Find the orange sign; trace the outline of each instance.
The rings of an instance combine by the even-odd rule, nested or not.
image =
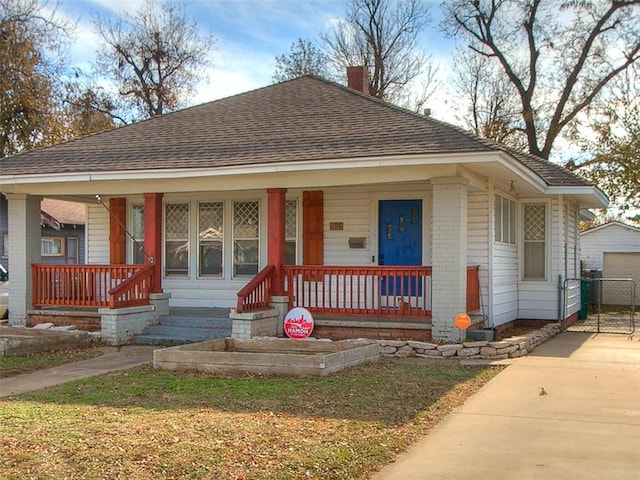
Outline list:
[[[455,326],[460,329],[467,329],[471,324],[471,320],[468,314],[464,313],[460,313],[456,315],[454,322]]]

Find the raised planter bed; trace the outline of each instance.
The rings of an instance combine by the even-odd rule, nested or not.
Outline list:
[[[244,340],[226,338],[161,349],[154,352],[154,368],[165,370],[195,371],[228,374],[270,374],[300,376],[326,376],[348,367],[357,365],[370,361],[377,361],[380,357],[378,343],[368,342],[340,341],[333,342],[268,338]]]

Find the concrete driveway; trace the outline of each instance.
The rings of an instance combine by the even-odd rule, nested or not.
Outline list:
[[[506,479],[529,480],[640,479],[640,342],[638,336],[633,339],[623,335],[566,332],[555,337],[526,357],[518,359],[492,380],[477,394],[395,462],[371,478],[375,480],[426,479]]]

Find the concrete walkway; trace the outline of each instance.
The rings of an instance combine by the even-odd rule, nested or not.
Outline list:
[[[98,357],[73,363],[66,364],[30,373],[8,378],[0,379],[0,398],[32,391],[75,380],[131,368],[152,362],[153,352],[157,347],[149,346],[130,345],[121,347],[103,347],[104,354]]]
[[[640,342],[637,336],[632,340],[622,335],[580,333],[566,332],[555,337],[526,357],[518,359],[492,380],[477,394],[393,463],[371,478],[375,480],[472,479],[563,480],[640,479]]]

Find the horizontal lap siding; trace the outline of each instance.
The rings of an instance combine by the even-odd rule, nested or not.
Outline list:
[[[489,314],[488,310],[489,300],[489,254],[488,250],[489,238],[489,198],[487,192],[473,192],[468,195],[467,247],[467,265],[480,265],[479,276],[481,295],[481,301],[482,309],[485,314]]]
[[[372,243],[371,234],[372,229],[370,220],[371,212],[372,192],[367,190],[354,191],[353,189],[333,189],[324,191],[324,265],[371,265],[371,247]],[[350,249],[348,241],[350,237],[366,237],[365,249]],[[343,230],[330,230],[330,224],[337,222],[343,224]]]
[[[493,289],[493,326],[497,326],[514,320],[518,318],[518,258],[516,245],[498,243],[494,243]]]
[[[87,205],[87,222],[85,231],[87,248],[86,249],[86,262],[97,264],[109,264],[109,216],[107,210],[103,207],[99,205]]]

